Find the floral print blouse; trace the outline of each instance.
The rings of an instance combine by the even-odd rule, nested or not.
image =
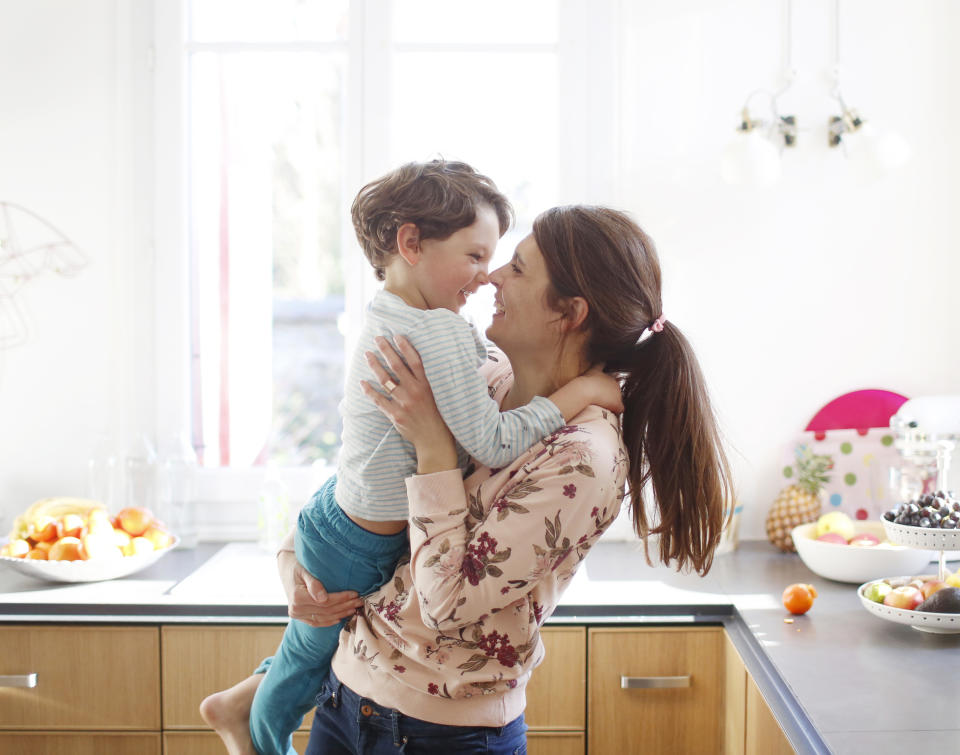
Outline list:
[[[628,466],[617,414],[590,406],[570,423],[531,447],[506,468],[454,470],[408,478],[411,552],[398,566],[391,581],[365,599],[364,606],[343,630],[332,666],[339,679],[358,694],[411,716],[441,724],[502,726],[521,714],[525,706],[525,686],[533,669],[543,660],[544,650],[539,633],[583,559],[620,510]],[[501,403],[513,380],[509,365],[500,352],[492,352],[484,368],[492,396]]]

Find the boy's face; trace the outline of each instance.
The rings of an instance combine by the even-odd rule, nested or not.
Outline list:
[[[466,302],[466,298],[487,282],[487,270],[500,236],[499,221],[493,208],[488,205],[480,205],[477,209],[475,223],[457,231],[444,240],[428,239],[420,242],[422,253],[412,272],[426,309],[445,308],[457,313]]]

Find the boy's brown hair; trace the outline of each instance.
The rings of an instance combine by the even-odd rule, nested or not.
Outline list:
[[[497,214],[501,237],[514,220],[513,208],[491,179],[479,173],[467,163],[437,159],[426,162],[408,163],[369,183],[360,190],[351,206],[351,215],[357,238],[367,258],[375,270],[377,279],[384,280],[386,266],[391,255],[397,253],[396,238],[399,227],[409,222],[417,225],[421,240],[432,239],[442,240],[475,222],[477,207],[488,204]]]

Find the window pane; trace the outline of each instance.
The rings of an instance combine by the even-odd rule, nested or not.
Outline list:
[[[391,130],[391,160],[393,164],[436,157],[463,160],[492,179],[513,204],[518,218],[514,230],[500,241],[492,267],[508,260],[519,240],[529,232],[535,215],[556,203],[559,193],[557,56],[553,53],[484,53],[412,52],[395,54]],[[493,287],[483,286],[463,310],[481,329],[489,323],[492,311]],[[410,91],[437,93],[432,97],[408,97]]]
[[[446,44],[465,43],[556,43],[558,35],[558,0],[485,0],[485,2],[465,4],[448,0],[396,0],[393,7],[394,40],[400,43],[442,43]]]
[[[348,39],[349,0],[254,0],[192,0],[190,4],[191,40],[197,42],[252,42],[315,41],[328,42]]]
[[[308,464],[320,458],[330,458],[340,439],[336,407],[343,385],[343,343],[336,324],[343,307],[344,284],[340,249],[342,149],[341,121],[345,60],[339,55],[261,52],[237,54],[196,53],[191,62],[191,231],[195,262],[195,348],[200,364],[195,378],[206,465],[246,465],[271,459],[284,463]]]

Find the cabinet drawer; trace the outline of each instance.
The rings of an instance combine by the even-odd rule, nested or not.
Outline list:
[[[69,732],[54,734],[43,732],[0,732],[0,751],[5,755],[103,755],[129,755],[133,753],[140,755],[160,755],[161,751],[160,733],[109,733]]]
[[[165,732],[163,736],[164,748],[164,755],[223,755],[225,750],[222,740],[214,732],[181,732]],[[296,752],[301,754],[305,752],[310,733],[299,731],[293,735],[293,745]]]
[[[163,689],[163,729],[207,729],[198,708],[202,699],[211,693],[228,688],[250,675],[263,658],[274,654],[283,634],[284,626],[162,626],[161,639],[163,651],[162,673]],[[300,729],[309,729],[312,723],[312,710],[305,718]]]
[[[542,664],[534,670],[527,688],[527,707],[525,711],[525,720],[530,729],[569,730],[585,730],[586,690],[586,629],[582,627],[547,627],[540,630],[545,649],[545,658]]]
[[[529,731],[527,735],[527,755],[585,755],[585,732],[541,732]]]
[[[0,675],[37,674],[36,686],[31,688],[0,687],[0,729],[41,729],[45,731],[69,729],[87,729],[160,730],[159,630],[155,627],[142,627],[19,625],[0,627]]]
[[[712,753],[722,750],[723,722],[721,715],[724,685],[724,634],[721,628],[706,627],[691,629],[638,629],[598,628],[589,630],[590,679],[589,693],[588,751],[600,753]],[[621,677],[652,680],[650,688],[622,688]],[[689,686],[659,687],[669,677],[689,677]]]

